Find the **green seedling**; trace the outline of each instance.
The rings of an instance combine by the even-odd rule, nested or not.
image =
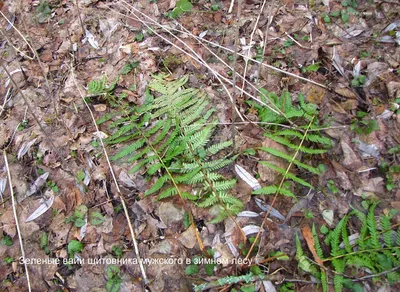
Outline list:
[[[40,238],[40,248],[44,250],[47,255],[50,254],[50,251],[48,247],[48,234],[45,232],[43,232]]]
[[[115,292],[119,291],[121,285],[122,279],[121,275],[120,270],[117,266],[111,265],[109,266],[107,266],[106,271],[107,280],[106,287],[106,291],[109,292]]]
[[[66,223],[74,223],[75,226],[79,228],[85,225],[86,223],[85,217],[88,211],[88,209],[85,205],[81,205],[77,207],[73,215],[69,217],[66,219]]]
[[[2,239],[1,240],[1,244],[5,246],[12,246],[13,244],[12,238],[11,237],[7,235],[3,235]]]
[[[175,8],[174,9],[169,15],[170,17],[175,19],[179,17],[186,12],[190,12],[191,11],[193,7],[192,3],[188,0],[179,0],[176,4]]]

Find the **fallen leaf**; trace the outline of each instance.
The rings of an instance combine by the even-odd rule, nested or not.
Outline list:
[[[41,205],[24,221],[27,222],[32,221],[39,217],[47,211],[52,205],[54,201],[54,194],[51,194],[49,198],[47,200],[41,199],[40,198],[40,203]]]
[[[357,99],[357,97],[355,93],[351,90],[350,89],[341,87],[342,88],[335,88],[335,92],[340,95],[351,99]]]
[[[50,173],[46,172],[45,173],[38,177],[35,181],[29,188],[29,189],[26,194],[25,198],[30,196],[39,191],[41,187],[43,187],[46,183],[47,179]]]
[[[261,187],[261,186],[257,180],[258,179],[256,179],[242,167],[236,164],[235,167],[235,171],[238,176],[243,180],[254,190],[260,189]]]
[[[310,228],[308,225],[306,225],[301,229],[304,238],[306,241],[308,247],[312,254],[315,261],[322,267],[324,266],[323,263],[323,262],[319,256],[318,255],[315,248],[315,241]]]
[[[25,143],[21,146],[21,147],[18,152],[17,157],[18,160],[22,158],[29,150],[32,145],[36,142],[37,138],[34,139],[29,142]]]

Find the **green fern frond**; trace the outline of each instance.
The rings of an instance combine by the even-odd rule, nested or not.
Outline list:
[[[222,150],[226,149],[231,146],[232,146],[232,142],[230,139],[229,141],[225,141],[220,143],[214,144],[207,148],[206,150],[210,155],[214,155],[221,151]]]
[[[157,199],[160,200],[173,196],[177,195],[178,193],[177,189],[174,187],[170,187],[164,190],[158,195]]]
[[[145,192],[145,196],[152,194],[156,192],[162,188],[166,182],[170,180],[170,177],[167,175],[165,175],[161,177],[157,179],[157,180],[152,186],[152,187]]]
[[[292,158],[293,157],[289,155],[278,150],[274,148],[264,147],[259,147],[258,149],[269,153],[275,156],[283,159],[289,162],[292,162],[297,166],[317,175],[321,174],[321,173],[318,169],[303,163],[297,160]]]
[[[112,123],[114,127],[114,132],[107,141],[109,145],[117,145],[122,142],[127,142],[127,146],[122,147],[112,158],[112,160],[125,159],[135,164],[129,172],[141,171],[154,181],[144,195],[158,194],[158,200],[178,195],[184,200],[192,201],[199,206],[208,207],[215,205],[221,205],[225,213],[237,214],[243,207],[243,203],[229,194],[229,190],[235,186],[236,181],[225,177],[218,173],[218,170],[232,163],[237,156],[221,158],[216,156],[223,150],[232,145],[230,141],[224,141],[217,143],[211,143],[212,138],[218,124],[211,116],[217,110],[209,105],[209,98],[202,90],[190,88],[182,88],[188,80],[188,76],[172,81],[166,79],[167,75],[156,75],[149,85],[150,90],[163,95],[147,98],[144,105],[130,109],[125,109],[125,113],[129,111],[129,116],[121,118]],[[180,190],[180,184],[188,184],[193,188],[201,190],[202,196],[197,196]],[[112,119],[108,116],[104,121]]]
[[[143,138],[136,141],[136,142],[124,148],[119,152],[115,155],[110,158],[111,161],[114,161],[122,158],[127,156],[140,148],[145,144],[146,140],[147,139]]]
[[[323,149],[313,149],[308,147],[302,146],[299,148],[298,145],[292,143],[287,139],[283,137],[271,135],[271,134],[266,133],[265,136],[273,140],[278,143],[283,145],[291,149],[297,150],[298,149],[298,147],[301,152],[308,154],[322,154],[327,152],[327,150]]]
[[[378,248],[380,247],[378,231],[377,230],[377,225],[375,215],[375,209],[378,203],[379,202],[374,202],[370,207],[367,217],[367,225],[371,238],[372,247],[374,248]]]

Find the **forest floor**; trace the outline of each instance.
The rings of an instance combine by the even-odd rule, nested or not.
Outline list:
[[[225,291],[307,291],[311,290],[400,291],[400,280],[400,178],[400,4],[394,0],[357,1],[311,0],[235,1],[230,12],[231,1],[203,0],[140,0],[131,2],[88,0],[1,1],[0,142],[2,153],[0,163],[0,291],[82,291],[191,291],[195,288]],[[168,169],[129,171],[135,163],[111,158],[124,146],[123,142],[112,145],[106,139],[115,133],[109,123],[94,123],[108,114],[142,106],[150,95],[161,98],[156,90],[147,90],[155,74],[168,73],[165,83],[188,75],[188,81],[182,87],[202,89],[209,96],[218,124],[209,142],[234,140],[233,147],[223,155],[237,154],[234,161],[218,171],[222,176],[238,182],[226,192],[242,203],[239,211],[234,200],[224,203],[234,211],[220,222],[212,221],[219,212],[227,211],[223,203],[200,209],[200,193],[211,185],[177,185],[181,190],[199,198],[186,201],[175,196],[160,200],[153,194],[146,193]],[[289,140],[279,140],[276,133],[286,129]],[[144,260],[142,269],[137,258]]]

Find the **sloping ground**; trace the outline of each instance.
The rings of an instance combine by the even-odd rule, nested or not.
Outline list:
[[[133,4],[123,1],[34,1],[2,1],[0,144],[4,152],[0,164],[1,217],[0,272],[1,290],[27,291],[27,276],[21,255],[21,234],[32,291],[145,291],[191,291],[195,285],[211,282],[204,288],[243,291],[300,291],[320,288],[325,276],[330,288],[344,275],[346,288],[380,291],[398,290],[399,242],[399,217],[394,210],[400,210],[399,169],[400,38],[399,5],[396,1],[321,1],[235,2],[230,14],[230,2],[186,1],[138,1]],[[210,223],[221,207],[200,208],[188,202],[196,228],[190,228],[185,203],[176,196],[158,201],[155,195],[144,195],[163,173],[163,169],[150,176],[144,170],[130,174],[133,162],[112,159],[112,173],[100,140],[115,133],[108,123],[99,125],[99,133],[87,107],[98,121],[108,113],[116,113],[145,104],[153,73],[170,73],[169,81],[189,75],[185,88],[201,88],[209,97],[219,124],[209,143],[232,140],[231,123],[235,122],[235,153],[241,154],[220,172],[226,178],[237,178],[238,182],[228,193],[242,201],[244,212],[218,223]],[[263,187],[277,186],[271,195],[253,195],[252,186],[234,171],[238,164]],[[299,136],[290,139],[296,147],[292,149],[271,136],[283,129],[299,130]],[[146,261],[141,271],[120,196],[124,198],[137,240],[139,256]],[[194,264],[196,259],[207,261],[199,242],[218,260],[217,264]],[[303,183],[276,171],[260,160],[287,169]],[[348,227],[336,230],[336,243],[324,242],[327,232],[338,226]],[[104,146],[111,156],[124,148],[124,143]],[[322,155],[303,152],[299,146],[326,150]],[[320,171],[314,171],[284,157],[282,153]],[[197,189],[186,185],[179,188],[196,196]],[[308,259],[296,248],[296,233]],[[320,133],[318,142],[307,140],[312,133]],[[354,253],[358,262],[353,263],[343,255]],[[365,246],[347,239],[358,235]],[[333,147],[324,147],[321,136],[330,141]],[[264,230],[252,248],[261,223]],[[335,266],[345,257],[347,269]],[[12,204],[9,179],[13,188],[15,212]],[[366,264],[364,254],[377,261]],[[272,153],[256,147],[280,151]],[[233,149],[220,154],[228,157]],[[247,241],[243,243],[242,232],[246,233]],[[291,198],[282,188],[294,194]],[[274,212],[264,205],[273,205]]]

